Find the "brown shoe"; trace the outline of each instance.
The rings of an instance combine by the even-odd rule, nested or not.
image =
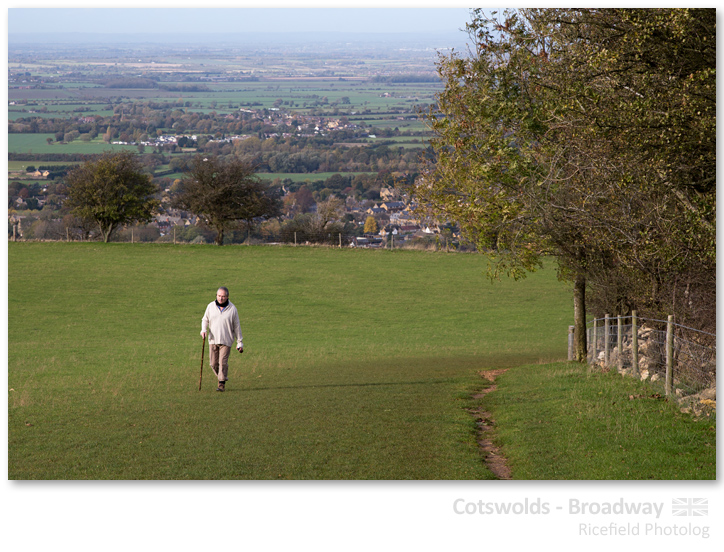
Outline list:
[[[221,392],[225,391],[225,383],[226,382],[222,381],[218,383],[217,391]]]

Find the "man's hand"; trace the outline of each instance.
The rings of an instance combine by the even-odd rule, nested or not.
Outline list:
[[[205,341],[206,337],[206,332],[201,332],[201,336],[203,340],[204,339]]]
[[[243,353],[244,351],[243,347],[237,347],[237,349],[239,353]]]

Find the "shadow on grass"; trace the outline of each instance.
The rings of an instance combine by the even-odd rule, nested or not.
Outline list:
[[[405,386],[412,385],[434,385],[450,383],[450,379],[442,379],[438,380],[417,381],[401,382],[380,382],[358,383],[323,384],[315,385],[316,384],[305,385],[266,387],[242,388],[233,389],[236,391],[264,391],[287,390],[304,389],[327,388],[345,388],[350,387],[354,388],[363,387]]]

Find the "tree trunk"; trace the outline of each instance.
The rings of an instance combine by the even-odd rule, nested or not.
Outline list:
[[[216,245],[222,246],[223,244],[224,231],[223,228],[219,228],[217,232],[217,236],[215,242]]]
[[[585,362],[587,358],[586,312],[585,299],[586,280],[584,276],[580,274],[575,277],[574,286],[574,357],[577,362]]]
[[[114,227],[113,223],[104,228],[104,226],[99,224],[102,235],[103,235],[104,243],[108,243]]]

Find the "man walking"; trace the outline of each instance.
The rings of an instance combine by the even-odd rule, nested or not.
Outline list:
[[[217,289],[216,300],[208,305],[202,319],[201,334],[203,340],[209,331],[210,361],[211,367],[218,379],[217,391],[223,392],[225,388],[225,383],[228,379],[228,359],[234,339],[236,339],[238,352],[243,354],[243,341],[238,312],[234,304],[229,301],[229,291],[225,286]]]

